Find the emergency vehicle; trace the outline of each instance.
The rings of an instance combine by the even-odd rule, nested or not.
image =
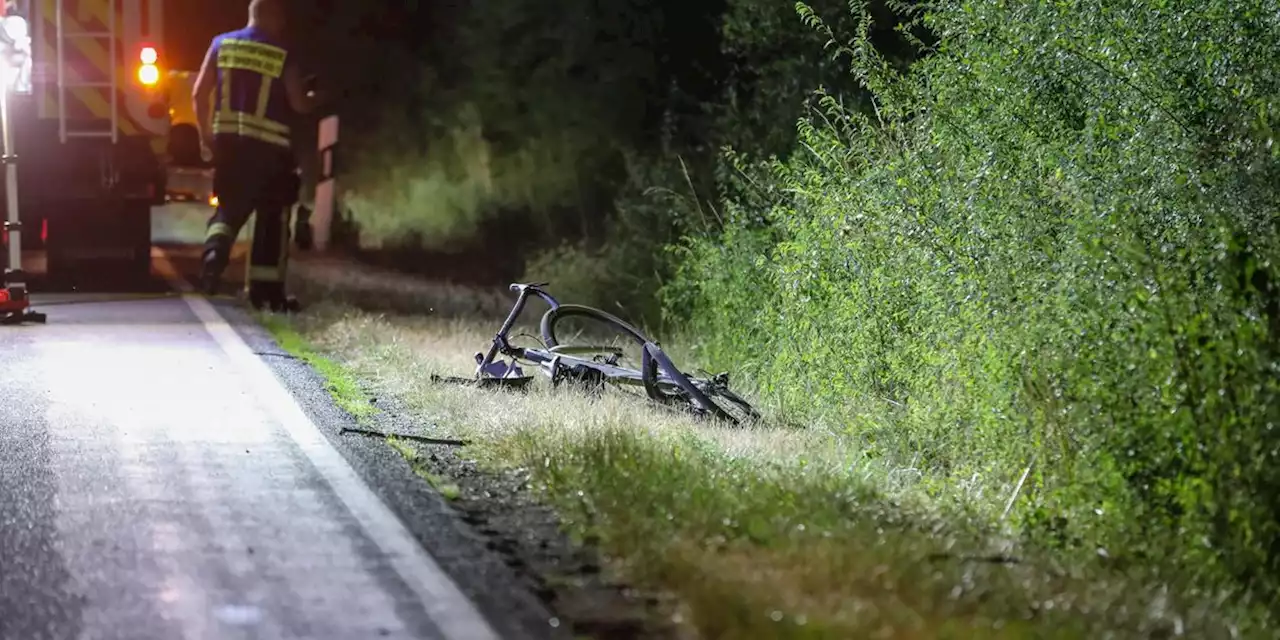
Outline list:
[[[23,248],[43,245],[47,258],[47,276],[51,282],[73,284],[90,275],[111,271],[132,280],[149,277],[151,257],[151,206],[165,202],[170,111],[163,74],[163,0],[18,0],[19,10],[30,24],[31,52],[30,83],[13,89],[10,105],[17,157],[17,186]]]

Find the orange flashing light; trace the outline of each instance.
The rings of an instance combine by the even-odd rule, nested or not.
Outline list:
[[[160,73],[157,65],[158,61],[158,52],[156,48],[151,46],[145,46],[141,48],[140,57],[141,65],[138,70],[137,75],[139,82],[143,85],[149,87],[155,86],[160,81]]]
[[[215,195],[211,195],[208,200],[209,205],[216,207],[219,205],[219,198]]]
[[[143,64],[138,71],[138,80],[144,85],[149,86],[153,86],[159,82],[159,71],[155,64]]]

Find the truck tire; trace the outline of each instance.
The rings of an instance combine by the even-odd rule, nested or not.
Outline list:
[[[151,206],[149,200],[127,200],[113,204],[85,201],[67,203],[59,217],[52,222],[46,250],[49,282],[58,289],[85,288],[100,290],[104,287],[117,291],[140,292],[152,288],[151,269]]]
[[[129,245],[133,256],[127,267],[128,280],[142,285],[150,282],[152,261],[151,256],[152,241],[151,232],[151,218],[152,206],[150,201],[126,201],[124,209],[121,213],[124,224],[128,225]]]

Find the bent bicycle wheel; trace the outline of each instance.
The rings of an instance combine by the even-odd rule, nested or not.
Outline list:
[[[693,383],[699,386],[706,396],[715,404],[722,414],[728,415],[730,420],[736,424],[741,425],[758,421],[761,416],[747,401],[725,387],[712,383],[706,383],[694,378]]]
[[[644,345],[645,362],[642,368],[645,386],[651,397],[659,398],[655,394],[662,396],[669,402],[677,397],[686,400],[694,410],[728,422],[735,425],[740,424],[740,419],[735,415],[743,405],[753,413],[749,406],[740,398],[725,389],[716,388],[705,381],[691,379],[676,367],[664,351],[654,343],[649,342]],[[677,395],[665,392],[658,387],[657,373],[660,369],[683,393]],[[720,393],[726,393],[736,401],[731,403],[732,412],[711,399],[704,390],[711,390],[716,397],[723,397]]]
[[[637,329],[621,319],[604,311],[582,305],[564,304],[547,311],[540,320],[540,331],[544,342],[548,348],[562,346],[556,330],[557,326],[567,319],[576,317],[585,318],[596,321],[606,326],[610,326],[635,341],[641,347],[651,341]]]
[[[636,328],[619,318],[596,308],[579,305],[565,304],[549,310],[541,317],[540,328],[543,342],[552,352],[591,357],[593,361],[634,372],[638,381],[643,360],[643,345],[650,340]],[[625,390],[625,384],[618,387]]]

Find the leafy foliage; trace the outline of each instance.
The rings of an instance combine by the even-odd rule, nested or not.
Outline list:
[[[804,4],[798,10],[811,26],[836,38],[838,55],[874,97],[872,109],[858,110],[829,97],[799,126],[802,153],[741,173],[755,183],[754,203],[726,203],[730,225],[722,232],[685,239],[679,279],[666,290],[669,304],[692,319],[712,361],[747,369],[781,406],[865,441],[872,455],[919,457],[935,483],[977,478],[993,488],[1006,488],[1034,461],[1034,486],[1015,512],[1027,535],[1146,560],[1175,556],[1274,594],[1280,562],[1279,512],[1280,338],[1280,148],[1273,143],[1280,105],[1280,6],[1272,0],[1225,0],[1196,6],[1145,2],[1006,3],[993,0],[956,0],[899,8],[937,38],[905,72],[869,42],[870,14],[856,5],[857,29],[836,33]]]

